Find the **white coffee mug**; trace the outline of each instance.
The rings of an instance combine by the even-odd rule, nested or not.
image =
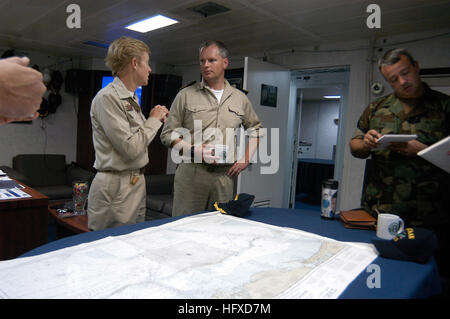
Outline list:
[[[377,219],[377,223],[376,236],[382,239],[390,240],[400,233],[404,231],[404,222],[399,216],[391,214],[379,214]]]
[[[216,144],[215,146],[214,144],[214,155],[218,157],[218,158],[216,161],[216,163],[220,163],[221,164],[226,163],[229,146],[227,145],[220,144]]]

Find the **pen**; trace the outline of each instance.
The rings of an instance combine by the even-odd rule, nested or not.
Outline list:
[[[373,209],[376,211],[377,215],[377,217],[380,213],[377,208]]]

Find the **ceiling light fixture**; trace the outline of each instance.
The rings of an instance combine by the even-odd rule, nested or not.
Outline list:
[[[179,21],[164,16],[162,15],[157,15],[152,17],[151,17],[132,24],[125,27],[126,28],[135,31],[139,32],[144,33],[161,28],[177,23]]]
[[[339,99],[342,97],[339,95],[324,95],[323,98],[330,99]]]

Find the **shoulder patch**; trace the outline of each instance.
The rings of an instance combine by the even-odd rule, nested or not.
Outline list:
[[[179,91],[181,91],[183,89],[193,85],[197,82],[195,80],[191,82],[184,86],[180,87]]]

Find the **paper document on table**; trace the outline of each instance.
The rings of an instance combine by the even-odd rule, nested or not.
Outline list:
[[[10,179],[0,177],[0,189],[7,189],[18,188],[22,188],[24,187],[15,181]]]
[[[33,257],[26,257],[0,263],[0,298],[99,298],[106,298],[113,292],[122,287],[124,282],[130,285],[136,282],[148,280],[148,259],[139,257],[140,250],[112,237],[108,237],[88,244],[84,244]]]
[[[17,187],[11,187],[13,188],[5,189],[0,189],[0,200],[15,199],[28,198],[32,196],[23,191]]]
[[[185,298],[337,298],[343,291],[378,255],[371,245],[358,245],[337,241],[299,230],[275,226],[212,212],[188,217],[158,226],[115,237],[111,237],[41,255],[0,262],[0,296],[6,298]]]
[[[421,151],[416,155],[420,156],[428,161],[444,170],[448,173],[450,173],[450,154],[449,156],[450,148],[450,136],[449,136],[435,143]]]

